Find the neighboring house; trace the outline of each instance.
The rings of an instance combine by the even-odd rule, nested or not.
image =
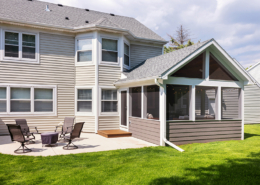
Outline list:
[[[6,123],[14,123],[15,118],[26,118],[30,127],[37,126],[40,131],[50,131],[67,116],[75,116],[77,121],[86,121],[83,131],[96,133],[100,130],[110,130],[119,129],[131,132],[134,137],[160,145],[171,142],[177,144],[222,140],[239,139],[244,139],[244,84],[254,84],[252,79],[241,66],[228,55],[218,44],[214,39],[199,43],[189,47],[163,55],[163,45],[168,42],[133,18],[103,13],[86,9],[81,9],[43,2],[32,0],[0,0],[0,40],[1,44],[0,63],[0,134],[7,134]]]
[[[253,84],[246,86],[245,87],[245,124],[251,124],[260,123],[260,113],[259,115],[260,109],[260,84],[259,86],[260,78],[260,62],[259,62],[247,69],[247,72],[255,79],[256,83],[257,84]]]

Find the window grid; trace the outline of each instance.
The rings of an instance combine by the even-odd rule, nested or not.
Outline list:
[[[110,39],[102,38],[102,56],[101,59],[102,57],[102,62],[117,63],[118,63],[118,40],[116,39]],[[104,44],[104,40],[111,41],[116,41],[116,50],[107,49],[103,48],[104,47],[103,42]],[[109,52],[115,53],[117,54],[116,58],[117,59],[113,61],[109,59],[109,60],[104,59],[104,52],[106,52],[111,53]]]
[[[92,97],[93,92],[92,88],[77,88],[76,93],[76,98],[77,104],[75,109],[77,113],[91,113],[93,112]],[[79,99],[79,91],[82,90],[91,90],[91,100],[90,98],[88,99]],[[90,111],[79,111],[79,102],[91,102],[91,106]]]
[[[92,62],[93,58],[92,53],[93,48],[92,50],[93,42],[91,38],[88,39],[77,39],[77,47],[76,45],[77,51],[77,59],[76,59],[78,63],[83,62]],[[91,49],[82,49],[84,48],[80,49],[79,48],[79,42],[82,41],[87,41],[85,40],[90,40],[91,42],[91,47],[90,45]],[[86,53],[87,52],[91,52],[91,60],[88,60],[80,61],[80,56],[79,54],[84,52]]]

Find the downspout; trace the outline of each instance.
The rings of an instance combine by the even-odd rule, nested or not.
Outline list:
[[[166,139],[166,133],[164,128],[163,135],[163,141],[170,146],[177,150],[181,152],[185,151],[184,150],[172,143]],[[155,84],[159,86],[160,87],[165,88],[158,82],[158,78],[155,78]],[[165,124],[167,123],[164,123],[164,127],[165,129]]]

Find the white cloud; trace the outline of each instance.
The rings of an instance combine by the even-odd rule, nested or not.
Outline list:
[[[251,0],[246,2],[243,0],[189,0],[125,0],[118,1],[114,0],[97,0],[93,1],[75,0],[43,0],[54,3],[62,3],[62,4],[76,7],[83,8],[126,16],[134,17],[164,38],[168,40],[167,34],[174,34],[176,27],[182,24],[192,32],[192,38],[196,41],[201,39],[203,41],[214,37],[228,53],[239,61],[245,66],[250,65],[255,62],[260,61],[260,25],[258,24],[260,15],[260,0]]]

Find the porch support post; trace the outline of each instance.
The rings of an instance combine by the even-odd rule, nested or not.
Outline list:
[[[242,121],[242,125],[241,126],[242,130],[241,131],[241,140],[244,140],[244,87],[240,89],[239,90],[239,117]]]
[[[215,105],[215,120],[221,120],[221,111],[222,101],[221,92],[221,88],[220,86],[216,88],[216,92]]]
[[[163,137],[166,136],[167,129],[166,116],[166,85],[164,84],[163,83],[160,87],[160,102],[159,100],[160,104],[160,144],[161,146],[165,146],[165,142],[163,141]]]
[[[190,101],[189,106],[189,120],[194,121],[195,121],[195,98],[196,98],[195,94],[196,92],[195,85],[191,85],[190,87],[189,96],[189,103]]]
[[[145,118],[144,111],[144,104],[145,106],[144,101],[144,86],[141,86],[141,118],[144,119]]]
[[[205,80],[208,81],[209,81],[209,69],[210,57],[210,53],[208,49],[206,50],[205,59],[205,63],[204,67],[205,71]]]

